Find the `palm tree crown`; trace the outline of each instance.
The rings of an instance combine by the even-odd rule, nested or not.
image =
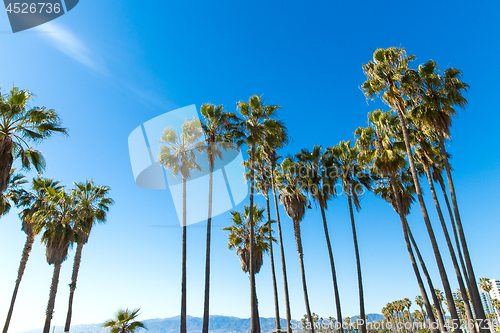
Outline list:
[[[147,329],[145,325],[141,322],[135,320],[139,315],[140,308],[132,310],[127,309],[118,311],[114,318],[107,321],[101,326],[105,328],[110,328],[110,333],[133,333],[141,329]]]
[[[32,165],[39,174],[45,169],[45,161],[41,152],[32,148],[28,142],[33,142],[38,143],[50,137],[55,133],[67,134],[66,128],[61,127],[61,122],[59,117],[55,110],[42,107],[37,107],[29,108],[28,103],[34,98],[33,94],[26,90],[22,90],[16,87],[13,87],[6,95],[0,96],[0,194],[8,187],[10,172],[14,158],[20,158],[23,168],[29,169]]]
[[[243,214],[237,211],[231,211],[233,226],[224,228],[223,230],[230,231],[228,238],[228,248],[232,250],[236,248],[241,264],[242,270],[247,274],[250,270],[250,258],[249,254],[250,248],[250,226],[249,222],[250,208],[245,205]],[[269,241],[276,241],[274,238],[269,240],[269,229],[272,221],[265,222],[265,209],[259,209],[257,205],[253,206],[254,212],[254,250],[255,248],[254,270],[255,274],[259,272],[263,263],[263,254],[269,251]]]

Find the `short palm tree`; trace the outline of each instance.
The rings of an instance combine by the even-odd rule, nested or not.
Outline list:
[[[500,317],[500,301],[497,299],[493,299],[492,302],[492,306],[494,307],[497,318]]]
[[[33,94],[26,90],[22,90],[16,87],[13,87],[8,93],[0,97],[0,193],[3,193],[9,184],[10,173],[14,159],[20,158],[23,168],[29,169],[33,166],[38,173],[43,171],[45,167],[45,161],[41,152],[32,148],[30,142],[38,143],[50,137],[55,133],[67,134],[66,129],[61,126],[61,122],[58,115],[54,110],[43,107],[36,107],[30,108],[28,104],[34,98]]]
[[[300,174],[298,170],[299,165],[289,158],[285,158],[281,164],[280,169],[281,173],[277,174],[276,181],[280,194],[280,200],[282,203],[288,216],[292,219],[293,223],[294,232],[301,270],[302,283],[307,317],[309,322],[313,323],[309,302],[304,264],[303,259],[303,252],[300,223],[303,220],[307,203],[307,199],[302,190],[300,183]],[[312,333],[314,333],[314,327],[311,327]]]
[[[312,152],[304,149],[299,152],[296,157],[300,163],[299,171],[301,172],[300,178],[302,186],[308,194],[312,196],[313,200],[318,203],[322,215],[323,225],[330,261],[336,306],[337,317],[342,319],[340,297],[334,261],[334,258],[329,236],[325,211],[327,208],[328,201],[336,195],[335,190],[335,184],[338,176],[334,173],[330,175],[332,161],[328,152],[323,152],[321,146],[314,146]],[[343,333],[343,328],[340,326],[340,332]]]
[[[180,174],[182,179],[183,189],[183,200],[182,263],[181,298],[181,316],[180,333],[187,333],[187,296],[186,273],[186,254],[187,240],[186,236],[187,222],[186,199],[186,184],[192,170],[196,169],[200,171],[202,170],[196,162],[196,153],[203,151],[203,142],[199,141],[202,134],[202,128],[198,119],[194,118],[190,121],[186,120],[182,126],[182,132],[179,136],[172,127],[166,128],[163,132],[161,139],[161,146],[158,158],[159,162],[167,169],[171,170],[172,174],[176,177]]]
[[[443,302],[445,299],[443,292],[444,291],[438,290],[440,289],[435,289],[435,292],[437,296],[439,303],[439,307],[440,307],[443,314],[446,314],[443,307]]]
[[[415,299],[415,303],[421,308],[420,313],[422,317],[422,321],[425,322],[426,320],[426,313],[423,307],[424,307],[423,298],[421,295],[417,295]]]
[[[141,329],[148,329],[142,322],[135,320],[139,315],[140,308],[132,310],[127,309],[125,310],[119,310],[115,316],[115,318],[109,320],[102,324],[102,328],[109,328],[111,333],[134,333]]]
[[[358,162],[358,149],[351,146],[351,140],[347,141],[341,141],[338,145],[328,149],[328,153],[332,156],[332,164],[341,182],[344,193],[346,193],[348,199],[353,237],[356,259],[358,278],[358,285],[360,308],[360,314],[361,318],[365,318],[365,312],[360,258],[354,217],[353,204],[358,212],[360,209],[360,201],[364,188],[370,189],[371,179]],[[366,324],[364,321],[361,327],[362,333],[366,333]]]
[[[422,82],[418,72],[409,68],[409,63],[417,57],[411,55],[407,56],[405,48],[399,48],[392,47],[385,49],[376,49],[373,55],[373,60],[362,66],[367,78],[362,87],[366,97],[372,99],[378,95],[382,95],[383,101],[393,108],[396,112],[398,116],[403,134],[408,159],[412,175],[425,224],[430,238],[441,279],[448,303],[450,307],[450,314],[453,322],[458,324],[458,315],[455,306],[449,282],[435,236],[424,200],[422,190],[420,186],[418,176],[412,151],[412,144],[410,140],[408,125],[406,119],[408,108],[414,106],[418,93],[418,88]],[[463,333],[459,326],[456,331],[458,333]]]
[[[78,214],[73,227],[74,232],[79,236],[76,238],[77,248],[75,254],[70,290],[68,308],[64,331],[69,332],[71,324],[72,311],[74,295],[76,288],[77,279],[80,266],[83,247],[88,241],[91,230],[95,223],[106,223],[106,216],[110,206],[114,201],[108,196],[110,189],[108,186],[102,186],[96,185],[92,180],[81,183],[76,183],[73,191],[73,195],[75,199],[75,203]]]
[[[201,125],[206,137],[205,141],[206,145],[206,149],[209,165],[209,198],[207,228],[206,257],[205,274],[205,286],[204,309],[202,333],[208,333],[209,323],[210,275],[210,264],[211,232],[212,210],[213,186],[213,175],[215,160],[223,158],[223,151],[233,147],[232,143],[233,139],[232,135],[234,124],[236,117],[233,113],[226,112],[221,104],[217,106],[207,103],[202,105],[201,110],[203,117]]]
[[[230,232],[228,236],[228,248],[231,250],[237,249],[237,254],[240,260],[241,268],[245,273],[250,273],[250,225],[249,221],[250,211],[250,207],[245,205],[243,214],[237,211],[231,211],[231,220],[233,224],[232,226],[222,229]],[[253,263],[253,267],[256,273],[260,272],[260,270],[263,264],[264,253],[268,252],[269,248],[269,240],[273,241],[275,239],[269,239],[268,232],[270,225],[272,221],[265,222],[264,209],[259,209],[258,205],[254,205],[254,238],[255,255]]]
[[[482,289],[487,293],[489,294],[492,289],[492,285],[489,278],[484,278],[484,277],[479,279],[479,284],[481,288]]]
[[[245,205],[243,214],[237,211],[231,211],[233,225],[222,229],[230,232],[228,238],[228,248],[232,250],[236,249],[236,252],[240,260],[241,269],[246,273],[254,272],[256,275],[260,270],[263,264],[263,254],[269,251],[269,244],[275,240],[269,237],[269,229],[272,221],[264,222],[265,219],[264,214],[265,209],[259,209],[257,205],[253,205],[253,211],[254,223],[250,225],[250,207]],[[254,236],[253,242],[254,256],[250,256],[251,241],[250,236],[251,233],[250,228],[254,228],[253,232]],[[254,290],[255,300],[258,304],[256,290]],[[250,288],[255,288],[255,284],[250,284]]]
[[[15,286],[5,324],[4,323],[3,333],[7,333],[14,308],[17,295],[20,285],[29,257],[35,237],[37,234],[34,229],[33,215],[44,206],[45,203],[46,189],[51,188],[58,190],[62,188],[57,184],[60,183],[51,179],[41,178],[34,178],[32,182],[32,191],[19,190],[16,194],[16,197],[12,199],[19,207],[25,207],[20,214],[22,222],[22,229],[27,236],[21,259]],[[18,177],[16,176],[10,178],[11,183]],[[13,193],[9,191],[11,195]]]
[[[42,242],[46,247],[46,258],[49,265],[54,265],[54,269],[46,313],[46,318],[43,333],[49,333],[50,329],[52,316],[54,311],[56,297],[59,279],[59,275],[62,263],[66,260],[68,253],[69,247],[75,240],[76,236],[73,230],[72,225],[76,218],[75,201],[72,195],[67,194],[64,189],[58,190],[51,188],[47,188],[44,206],[34,214],[33,220],[36,224],[34,229],[36,233],[44,229],[42,236]]]
[[[280,106],[274,105],[265,105],[261,97],[257,95],[253,95],[248,102],[241,101],[237,103],[238,108],[243,118],[239,125],[239,131],[235,131],[234,134],[239,136],[238,145],[245,143],[250,150],[250,197],[249,201],[250,211],[250,225],[253,226],[254,184],[254,174],[255,156],[256,148],[264,142],[266,135],[282,131],[285,127],[281,121],[274,119]],[[254,293],[255,287],[252,287],[250,295],[251,309],[251,333],[255,333],[260,332],[260,322],[257,313],[258,312],[256,300]],[[250,257],[254,256],[253,243],[253,227],[250,227]],[[250,277],[250,285],[256,284],[253,269],[251,266]]]

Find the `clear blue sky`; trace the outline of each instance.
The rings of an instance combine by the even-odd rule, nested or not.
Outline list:
[[[142,307],[142,319],[176,316],[180,311],[181,228],[150,226],[154,225],[179,225],[169,192],[140,189],[134,183],[126,141],[133,128],[162,113],[191,104],[215,103],[235,112],[237,101],[263,93],[267,103],[281,105],[280,118],[284,120],[294,141],[284,153],[293,153],[318,143],[328,147],[353,136],[353,131],[366,123],[366,114],[382,104],[366,101],[359,87],[365,79],[361,66],[370,60],[374,49],[399,45],[418,57],[415,66],[433,58],[443,69],[449,66],[460,68],[471,89],[467,96],[470,106],[454,120],[450,148],[459,202],[477,277],[500,278],[498,259],[499,210],[497,193],[499,181],[498,132],[499,114],[496,66],[499,60],[500,4],[493,1],[476,3],[424,1],[412,5],[399,1],[374,2],[190,1],[179,2],[105,1],[82,0],[71,12],[48,24],[24,33],[11,34],[6,13],[0,13],[0,82],[4,91],[13,84],[31,90],[38,96],[34,104],[57,109],[69,131],[69,138],[56,137],[40,146],[49,164],[45,176],[59,179],[66,185],[92,178],[99,184],[110,185],[115,202],[106,225],[95,228],[84,250],[74,305],[73,324],[99,323],[112,316],[119,307]],[[378,313],[387,302],[406,297],[414,299],[418,289],[404,244],[399,219],[388,204],[370,194],[363,199],[361,212],[356,214],[364,281],[367,313]],[[226,250],[227,234],[219,228],[213,231],[211,313],[244,317],[250,316],[248,278],[241,270],[235,253]],[[335,315],[333,291],[320,213],[309,209],[303,223],[303,242],[311,309],[322,316]],[[353,246],[346,197],[340,197],[331,202],[327,215],[337,267],[344,315],[357,315],[359,310]],[[52,271],[45,259],[45,253],[37,238],[20,290],[11,326],[12,332],[42,327]],[[0,219],[0,247],[2,271],[0,278],[0,321],[6,315],[25,238],[16,213]],[[205,232],[203,223],[188,229],[188,315],[202,316],[203,307]],[[282,210],[284,238],[293,318],[299,319],[305,314],[298,262],[291,223]],[[72,251],[62,268],[53,325],[64,325],[73,257]],[[267,259],[257,279],[260,316],[274,316],[270,267]],[[419,209],[415,207],[410,219],[437,287],[441,286]],[[458,288],[429,195],[426,199],[439,239],[453,289]],[[281,272],[277,270],[282,317],[285,314]],[[214,225],[228,225],[229,213],[215,218]]]

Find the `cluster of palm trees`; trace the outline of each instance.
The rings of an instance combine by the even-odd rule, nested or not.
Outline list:
[[[410,309],[412,302],[407,298],[388,303],[382,310],[385,320],[380,327],[393,327],[398,331],[413,332],[423,328],[428,329],[431,325],[428,314],[424,308],[423,297],[419,295],[415,297],[415,303],[421,308],[411,312]],[[459,322],[461,326],[471,328],[468,322],[468,318],[465,306],[464,298],[459,288],[455,294],[454,304],[457,310],[459,318]],[[435,289],[438,301],[437,308],[435,304],[432,305],[432,312],[435,318],[440,311],[444,316],[446,314],[445,305],[449,313],[450,306],[441,290]],[[499,311],[500,303],[495,298],[494,303],[495,311]],[[453,324],[451,319],[445,321],[445,327],[451,327]],[[499,315],[490,314],[487,319],[496,319]],[[488,288],[482,281],[480,286]],[[415,325],[417,323],[420,325]]]
[[[479,283],[481,288],[485,292],[487,293],[487,296],[490,300],[496,314],[490,314],[492,315],[490,319],[493,319],[497,317],[500,318],[500,300],[496,299],[491,299],[490,292],[493,288],[491,281],[488,279],[483,277],[479,279]]]
[[[430,327],[427,314],[424,308],[423,297],[419,295],[415,299],[415,303],[421,308],[412,312],[410,310],[412,303],[408,298],[391,302],[381,309],[385,320],[382,327],[394,327],[395,330],[400,331],[411,331],[417,331],[425,328],[426,330]],[[438,296],[440,308],[442,312],[442,303],[443,301],[442,292],[435,290]],[[433,311],[435,317],[436,315],[436,309],[433,304]],[[420,325],[415,325],[415,323],[419,323]],[[391,323],[388,326],[387,323]]]
[[[163,132],[159,161],[176,175],[180,173],[184,184],[184,212],[181,315],[181,332],[186,332],[186,250],[186,205],[185,184],[191,170],[199,169],[196,153],[206,151],[210,166],[205,288],[205,300],[203,333],[208,332],[209,311],[210,245],[213,169],[215,158],[222,158],[222,150],[245,145],[248,149],[247,171],[246,177],[250,184],[249,203],[242,212],[231,212],[233,224],[229,229],[229,248],[237,250],[243,271],[250,274],[251,332],[260,332],[255,277],[263,262],[263,253],[270,252],[276,317],[276,330],[281,331],[273,248],[273,223],[277,228],[284,288],[287,332],[291,332],[291,316],[286,266],[279,208],[280,202],[292,221],[300,265],[307,320],[313,322],[309,302],[303,257],[304,253],[301,237],[301,223],[312,200],[320,207],[329,255],[337,317],[342,318],[337,276],[325,212],[331,199],[344,194],[348,201],[356,259],[361,319],[365,317],[362,275],[354,214],[354,210],[359,211],[363,193],[368,190],[390,203],[400,218],[408,253],[421,293],[421,301],[430,322],[438,323],[442,331],[446,330],[443,312],[438,310],[434,316],[431,303],[438,309],[439,298],[406,218],[416,197],[428,232],[452,322],[456,326],[455,331],[460,333],[458,313],[422,192],[421,180],[428,182],[453,264],[468,323],[485,319],[458,207],[445,140],[449,139],[451,123],[456,109],[468,105],[464,95],[469,86],[461,81],[461,71],[452,67],[440,72],[436,63],[431,60],[415,69],[409,66],[416,57],[406,54],[405,48],[391,48],[375,50],[372,60],[362,66],[367,80],[361,85],[367,99],[379,97],[391,110],[385,111],[378,109],[369,113],[367,126],[356,129],[354,140],[342,141],[334,147],[324,148],[318,145],[282,159],[277,153],[290,141],[285,124],[277,118],[278,105],[265,105],[263,99],[256,95],[237,103],[239,115],[225,111],[222,105],[204,104],[201,109],[202,118],[184,122],[182,134],[178,134],[170,127]],[[445,201],[453,233],[451,237],[434,184],[438,183]],[[266,198],[266,209],[257,208],[253,197],[258,190]],[[274,201],[276,218],[272,219],[270,209],[270,190]],[[366,322],[361,327],[361,332],[366,333]],[[481,324],[480,330],[485,333],[486,327]],[[426,287],[420,272],[425,276]]]
[[[54,309],[61,265],[66,260],[70,246],[76,243],[76,250],[71,281],[65,332],[69,331],[71,322],[73,301],[81,259],[83,246],[87,243],[91,230],[96,223],[104,223],[110,206],[114,202],[109,196],[110,187],[97,185],[92,181],[75,183],[73,189],[67,189],[57,181],[39,176],[45,167],[45,161],[41,152],[31,147],[30,142],[38,143],[58,132],[66,135],[66,129],[62,127],[59,117],[54,110],[37,107],[30,108],[28,104],[34,96],[26,90],[13,87],[7,94],[0,97],[0,215],[6,215],[14,205],[21,210],[19,214],[22,224],[22,229],[26,234],[26,240],[8,313],[2,333],[7,333],[10,323],[20,285],[34,241],[37,235],[41,234],[41,242],[46,246],[46,261],[54,268],[46,314],[44,333],[49,332]],[[15,159],[19,159],[24,169],[34,167],[38,174],[26,189],[27,180],[24,175],[15,173],[13,165]]]

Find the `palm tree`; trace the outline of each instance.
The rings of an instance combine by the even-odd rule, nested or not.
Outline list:
[[[261,191],[266,200],[266,204],[267,220],[271,222],[269,193],[270,181],[270,168],[265,159],[262,147],[258,147],[255,155],[256,163],[254,167],[257,172],[254,174],[255,180],[255,189]],[[269,248],[273,288],[274,302],[275,306],[276,326],[277,333],[281,330],[280,322],[279,309],[277,286],[274,262],[273,248],[271,238],[272,240],[272,226],[269,229]],[[246,179],[249,179],[249,172],[245,172]],[[249,167],[247,162],[245,166]]]
[[[337,318],[342,318],[339,292],[333,254],[327,224],[325,211],[327,208],[327,203],[335,194],[335,184],[337,180],[335,174],[329,175],[328,170],[332,165],[331,156],[326,152],[322,152],[321,146],[315,146],[311,152],[305,149],[301,150],[295,157],[300,161],[299,169],[301,173],[300,179],[303,187],[307,193],[311,195],[318,204],[321,211],[325,236],[329,255],[333,282],[337,314]],[[339,332],[343,332],[342,326]]]
[[[382,308],[382,313],[384,317],[387,322],[393,322],[394,320],[394,313],[393,304],[388,302],[386,306]]]
[[[217,106],[207,103],[202,105],[201,112],[204,118],[201,125],[206,137],[205,140],[209,165],[209,197],[207,227],[206,255],[205,276],[205,284],[204,309],[202,333],[208,333],[209,323],[210,275],[210,260],[211,238],[212,204],[213,196],[213,174],[216,157],[222,160],[223,156],[222,151],[233,147],[232,143],[233,139],[231,136],[232,130],[236,116],[232,113],[225,112],[222,104]]]
[[[492,306],[494,307],[496,314],[497,318],[500,317],[500,301],[497,299],[493,299],[492,302]]]
[[[415,320],[423,324],[426,322],[425,316],[421,311],[417,310],[415,310],[412,314],[413,318],[415,318]]]
[[[94,223],[106,223],[106,215],[110,206],[114,201],[108,196],[110,189],[108,186],[98,186],[91,180],[84,183],[76,183],[73,192],[76,208],[78,212],[78,216],[73,227],[74,232],[78,235],[77,241],[77,247],[74,260],[71,284],[69,285],[70,289],[68,308],[64,331],[69,333],[71,322],[74,293],[76,289],[77,278],[80,266],[83,247],[87,242]]]
[[[417,94],[418,88],[421,81],[417,71],[411,70],[408,66],[409,62],[415,59],[414,55],[407,56],[405,48],[396,48],[392,47],[387,49],[378,49],[374,52],[373,61],[369,61],[363,68],[367,79],[363,84],[363,88],[366,98],[373,98],[377,95],[382,94],[383,100],[397,112],[400,121],[407,153],[407,156],[421,209],[437,263],[441,279],[448,303],[450,304],[450,314],[454,325],[460,326],[451,290],[442,259],[427,211],[419,181],[414,161],[407,123],[405,119],[408,110],[408,106],[412,106],[413,100],[407,96],[413,97]],[[456,330],[457,333],[463,333],[459,326]]]
[[[52,109],[48,109],[44,107],[35,107],[31,108],[27,105],[34,98],[33,94],[26,90],[21,90],[14,86],[6,95],[0,96],[0,193],[3,193],[9,184],[10,174],[14,158],[20,158],[23,168],[29,169],[33,166],[39,174],[45,169],[45,161],[41,152],[32,148],[29,144],[30,141],[37,143],[49,138],[53,134],[57,132],[67,134],[66,129],[61,126],[61,122],[56,112]]]
[[[266,135],[274,133],[283,129],[284,125],[279,121],[275,119],[279,106],[275,105],[264,105],[264,102],[259,95],[253,95],[248,102],[241,101],[237,103],[238,108],[243,118],[240,123],[240,131],[235,133],[239,138],[238,145],[245,143],[251,151],[250,156],[250,214],[249,219],[251,227],[250,230],[250,256],[252,259],[254,255],[253,242],[254,237],[253,232],[253,218],[254,176],[255,154],[257,146],[263,143]],[[255,295],[255,279],[253,269],[254,268],[250,267],[250,284],[253,286],[250,293],[251,311],[251,333],[255,333],[260,332],[260,324],[258,315],[257,302]]]
[[[397,139],[399,128],[397,117],[390,112],[378,109],[368,114],[368,127],[364,128],[360,127],[355,131],[356,139],[356,146],[359,150],[359,160],[362,165],[371,168],[372,172],[386,177],[389,181],[384,183],[384,177],[380,178],[373,192],[390,203],[400,217],[408,253],[427,311],[431,322],[435,322],[431,306],[415,259],[411,242],[415,248],[435,302],[436,298],[432,292],[433,288],[431,280],[417,246],[413,239],[406,218],[410,211],[411,204],[414,200],[412,195],[414,187],[405,171],[407,164],[404,158],[401,142]],[[444,331],[444,319],[439,314],[438,319],[441,327]]]
[[[479,284],[482,290],[483,289],[488,295],[492,288],[492,283],[491,285],[490,279],[484,277],[479,279]]]
[[[36,235],[38,230],[34,230],[33,215],[45,205],[46,189],[53,188],[56,190],[60,190],[59,182],[49,179],[37,177],[32,180],[32,191],[21,190],[16,194],[16,198],[12,199],[18,204],[16,205],[25,207],[20,214],[22,222],[22,229],[27,236],[18,271],[18,274],[5,324],[4,323],[3,333],[7,333],[14,308],[17,295],[20,285],[34,241]],[[11,183],[18,177],[16,176],[10,178]]]
[[[436,288],[435,291],[438,298],[439,303],[438,304],[443,314],[446,314],[442,305],[445,298],[443,292],[440,290]]]
[[[350,331],[350,327],[351,319],[350,317],[346,317],[344,320],[345,324],[346,323],[348,333]]]
[[[471,281],[476,281],[468,249],[464,232],[462,226],[453,182],[451,172],[451,167],[448,160],[448,154],[445,148],[444,140],[450,138],[451,116],[455,115],[455,107],[463,108],[467,105],[467,101],[463,95],[468,90],[469,86],[461,81],[462,72],[458,69],[454,68],[447,68],[441,76],[439,73],[439,69],[435,61],[429,60],[426,64],[419,66],[419,72],[421,79],[421,84],[418,91],[418,96],[425,111],[423,119],[427,127],[434,130],[437,134],[440,152],[446,173],[456,221],[467,268],[464,272],[469,282],[468,286],[471,291],[473,301],[476,311],[477,318],[484,321],[486,319],[483,307],[481,302],[477,285]]]
[[[426,320],[426,313],[423,307],[424,307],[423,298],[421,295],[417,295],[415,299],[415,303],[419,306],[421,310],[420,312],[422,316],[423,321],[425,322]]]
[[[358,149],[351,146],[351,140],[347,141],[342,141],[336,146],[328,149],[328,153],[333,157],[333,165],[338,176],[341,181],[343,190],[346,194],[348,199],[351,222],[353,237],[356,259],[358,278],[358,285],[360,308],[360,313],[361,319],[365,317],[363,290],[361,268],[356,230],[354,218],[353,203],[358,212],[360,209],[360,201],[362,194],[363,188],[370,188],[371,179],[364,171],[358,162]],[[362,333],[366,333],[366,324],[364,321],[361,328]]]
[[[105,328],[110,328],[110,333],[134,333],[140,329],[148,329],[142,322],[135,320],[139,315],[140,308],[132,310],[127,309],[125,310],[119,310],[115,316],[116,318],[107,321],[101,326]]]
[[[467,327],[474,333],[476,332],[473,315],[470,307],[469,300],[458,262],[455,253],[452,243],[443,215],[439,201],[436,192],[431,169],[431,165],[435,165],[436,156],[437,152],[435,152],[431,144],[424,139],[426,138],[418,138],[419,145],[415,150],[415,159],[423,168],[429,184],[431,192],[441,224],[451,258],[455,271],[460,291],[463,296],[463,305],[467,318]]]
[[[479,279],[479,285],[482,290],[485,291],[490,299],[491,301],[490,291],[491,291],[493,287],[491,282],[490,279],[484,277]]]
[[[69,247],[75,240],[76,236],[72,228],[72,224],[75,219],[77,212],[75,208],[75,201],[73,196],[66,193],[64,189],[58,190],[51,188],[46,188],[46,204],[34,214],[33,220],[36,224],[34,228],[35,232],[40,232],[44,227],[44,232],[42,236],[42,243],[46,245],[46,258],[49,265],[54,265],[54,269],[46,313],[46,318],[43,333],[49,333],[55,305],[55,299],[57,291],[61,266],[67,257]]]
[[[264,143],[261,147],[262,147],[263,156],[268,164],[270,172],[269,176],[272,190],[276,214],[276,219],[277,223],[280,248],[281,263],[283,276],[287,325],[287,333],[292,333],[291,320],[291,314],[289,297],[286,265],[283,242],[282,235],[280,215],[279,213],[278,198],[276,193],[275,170],[280,165],[276,163],[281,157],[277,154],[277,150],[284,147],[290,140],[286,132],[286,128],[284,126],[279,130],[267,133]],[[272,232],[272,225],[270,230]]]
[[[288,216],[292,219],[296,243],[300,264],[303,290],[307,317],[309,322],[313,322],[309,304],[304,264],[303,259],[303,253],[300,224],[305,214],[307,200],[301,189],[300,182],[300,175],[298,171],[298,167],[291,158],[285,158],[281,164],[281,173],[277,175],[276,181],[279,187],[280,195],[280,200],[282,203]],[[312,333],[314,333],[314,327],[312,327]]]
[[[198,119],[194,118],[190,121],[186,120],[182,126],[182,132],[179,136],[172,127],[166,128],[163,132],[161,139],[162,146],[161,146],[158,158],[159,162],[167,169],[171,169],[172,174],[177,177],[180,171],[183,187],[183,209],[182,254],[182,271],[181,294],[181,316],[180,333],[187,333],[187,324],[186,320],[187,312],[187,296],[186,273],[186,248],[187,244],[186,233],[187,226],[186,195],[186,186],[187,180],[190,176],[191,170],[195,169],[202,170],[196,162],[196,151],[201,152],[203,148],[199,139],[203,133]]]

